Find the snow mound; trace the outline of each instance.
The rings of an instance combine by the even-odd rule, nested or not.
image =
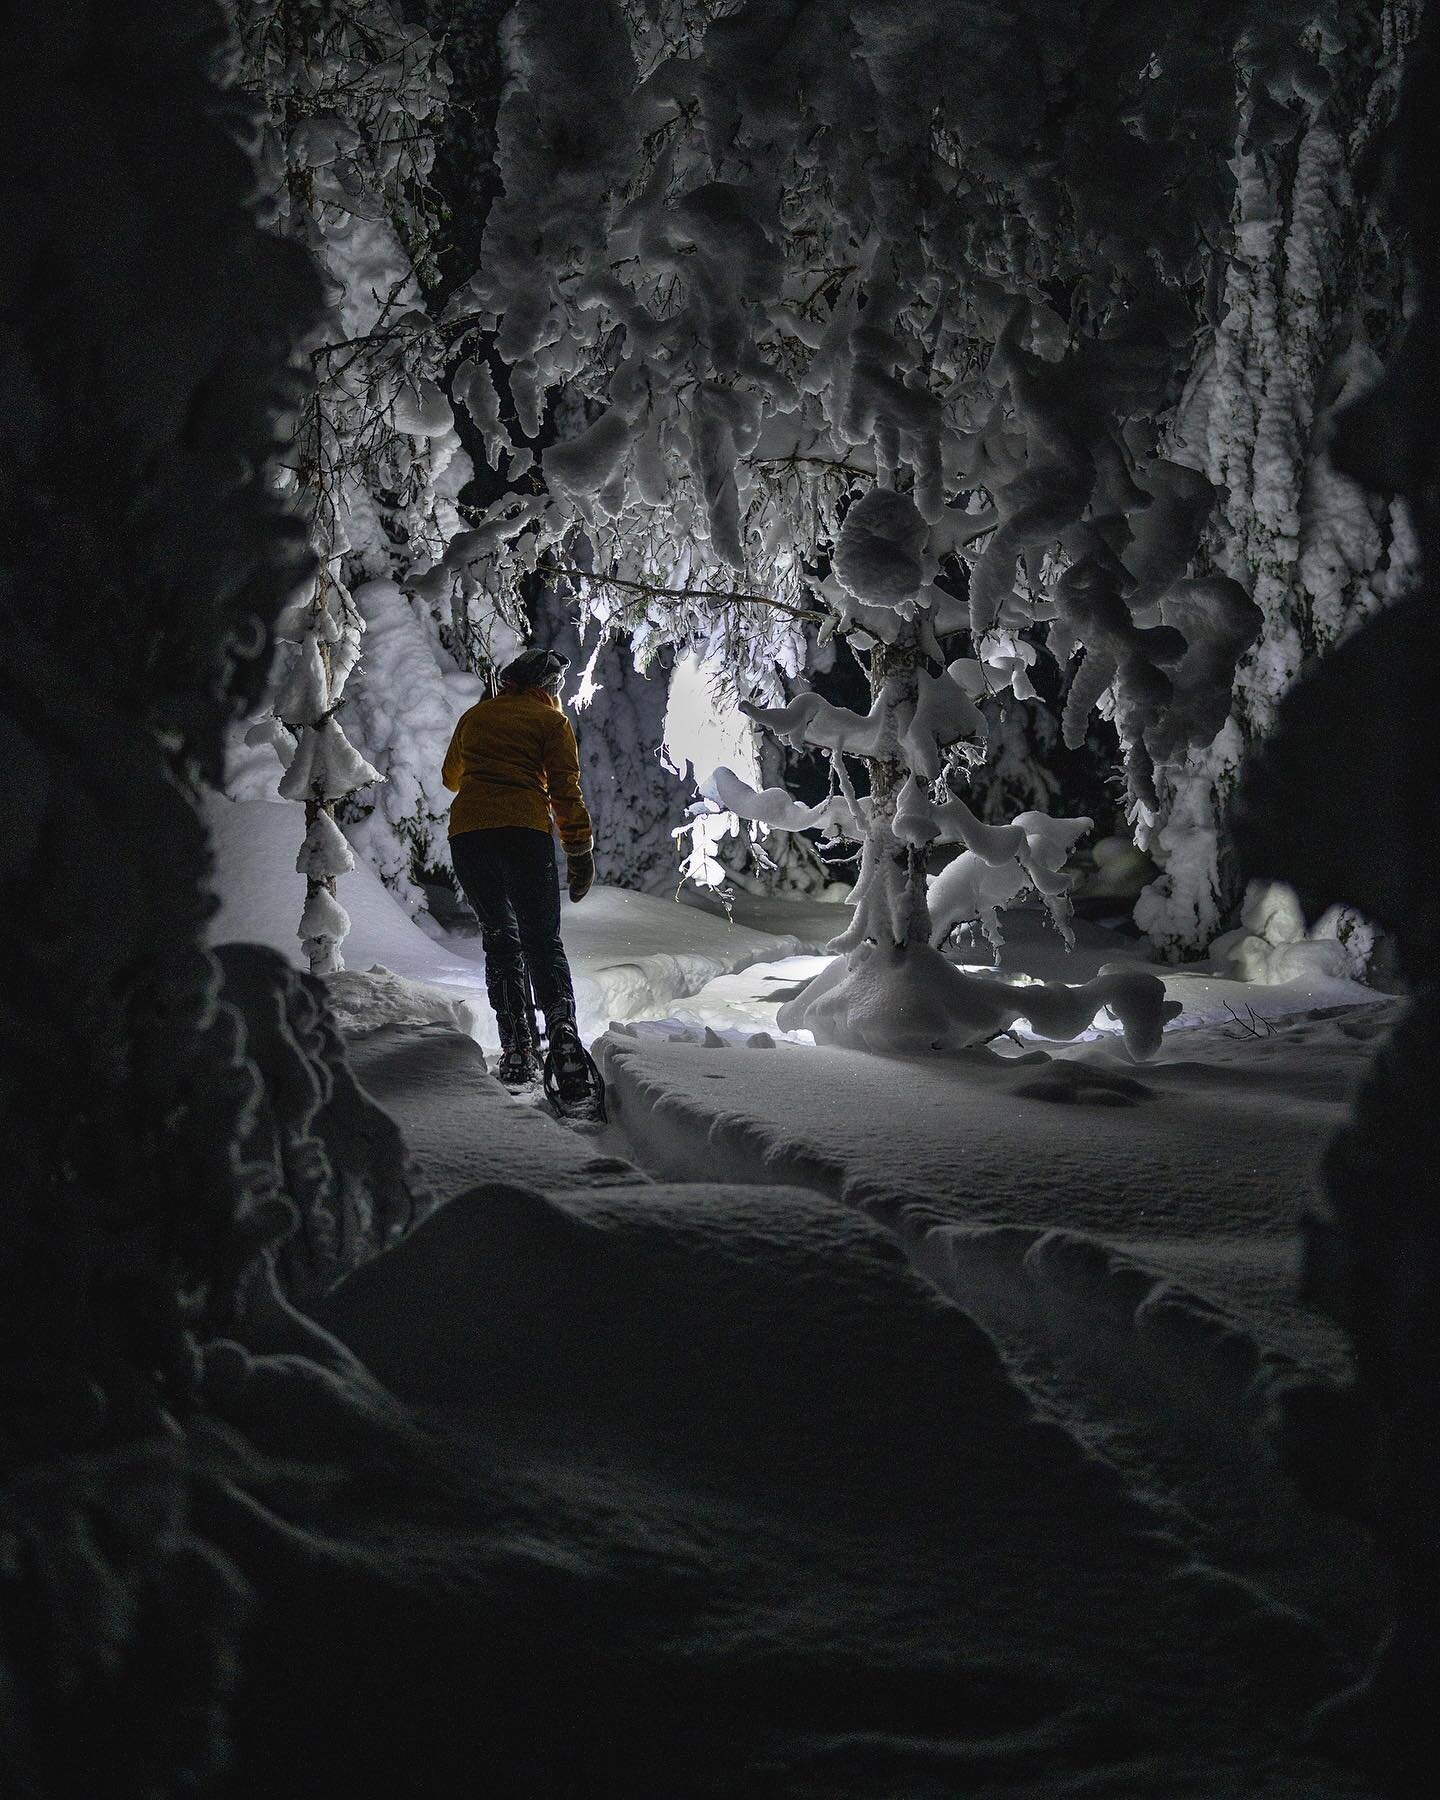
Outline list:
[[[1083,1063],[1054,1059],[1047,1063],[1042,1073],[1030,1075],[1016,1082],[1012,1090],[1018,1097],[1075,1105],[1133,1106],[1155,1097],[1154,1089],[1128,1075]]]
[[[204,804],[214,863],[212,885],[220,905],[206,930],[209,944],[238,941],[268,944],[299,968],[305,965],[297,930],[305,903],[305,877],[294,867],[304,839],[303,813],[298,806],[257,800],[233,801],[214,794]],[[451,994],[476,1014],[485,1004],[483,974],[479,966],[448,952],[425,934],[362,859],[339,882],[339,897],[351,921],[344,947],[346,958],[362,969],[382,968],[391,978]]]
[[[525,1641],[554,1629],[591,1636],[638,1667],[647,1745],[681,1721],[693,1766],[695,1719],[720,1720],[703,1753],[714,1782],[671,1779],[645,1791],[863,1796],[985,1792],[1022,1800],[1084,1792],[1259,1793],[1247,1762],[1254,1637],[1290,1630],[1310,1653],[1300,1678],[1265,1696],[1261,1736],[1291,1727],[1334,1678],[1307,1620],[1192,1556],[1112,1470],[1031,1408],[985,1334],[909,1269],[886,1230],[814,1194],[783,1187],[623,1186],[556,1197],[497,1182],[461,1195],[322,1303],[319,1319],[404,1398],[446,1422],[488,1486],[466,1523],[465,1558],[483,1567],[488,1601]],[[668,1696],[657,1725],[652,1693]]]
[[[1139,1061],[1158,1051],[1165,1023],[1182,1012],[1180,1002],[1166,1000],[1164,982],[1143,970],[1110,968],[1083,984],[1034,983],[1020,988],[998,978],[963,973],[928,944],[903,948],[867,943],[829,965],[795,998],[779,1008],[778,1022],[782,1030],[808,1029],[821,1044],[903,1055],[962,1049],[991,1039],[1024,1018],[1036,1035],[1058,1040],[1078,1038],[1105,1008],[1120,1021],[1125,1049]]]
[[[1027,1426],[1028,1414],[985,1337],[909,1272],[889,1234],[872,1222],[811,1192],[694,1185],[634,1185],[545,1198],[509,1184],[488,1184],[456,1199],[429,1220],[369,1279],[355,1278],[326,1306],[323,1319],[393,1391],[410,1400],[491,1403],[505,1377],[498,1358],[516,1340],[528,1346],[520,1383],[563,1386],[567,1408],[641,1434],[660,1429],[662,1414],[682,1441],[718,1427],[735,1453],[763,1463],[767,1454],[796,1459],[832,1438],[831,1453],[846,1456],[856,1408],[863,1408],[868,1432],[900,1436],[915,1430],[918,1408],[964,1460],[952,1423],[962,1409],[991,1434]],[[902,1383],[910,1419],[875,1392],[888,1379]],[[847,1394],[833,1378],[841,1358],[855,1383]],[[771,1440],[763,1454],[751,1431]]]
[[[1283,882],[1253,883],[1246,898],[1240,927],[1216,939],[1209,950],[1212,963],[1230,976],[1268,987],[1306,979],[1346,980],[1363,972],[1364,954],[1353,954],[1338,935],[1347,915],[1334,907],[1309,928],[1294,890]],[[1364,949],[1373,941],[1373,931],[1364,934]]]
[[[564,901],[562,929],[574,976],[581,1031],[589,1039],[611,1020],[668,1012],[673,1002],[753,963],[785,958],[833,936],[840,907],[800,906],[776,906],[757,908],[757,925],[735,923],[699,907],[616,888],[596,887],[579,906]],[[350,919],[345,958],[369,977],[346,973],[335,993],[348,1028],[368,1031],[383,1022],[445,1021],[493,1043],[494,1023],[486,996],[480,939],[422,929],[362,859],[339,882],[339,897]],[[205,804],[214,860],[213,886],[220,906],[207,931],[208,942],[246,941],[268,944],[299,968],[305,963],[297,930],[305,904],[305,878],[294,868],[304,837],[303,814],[295,805],[213,796]]]
[[[480,1032],[478,1008],[466,1000],[427,983],[408,980],[377,964],[366,972],[347,970],[324,978],[331,1008],[340,1029],[353,1036],[387,1025],[441,1024],[477,1040]]]
[[[589,1140],[559,1125],[545,1110],[510,1095],[486,1070],[480,1047],[471,1039],[441,1025],[385,1024],[348,1042],[348,1062],[365,1091],[383,1106],[400,1127],[409,1150],[424,1169],[428,1185],[437,1200],[445,1201],[481,1182],[500,1178],[565,1191],[646,1179],[631,1164],[611,1155],[597,1153]]]

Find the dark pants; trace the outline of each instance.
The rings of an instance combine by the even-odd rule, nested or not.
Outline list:
[[[450,839],[449,847],[455,875],[480,924],[485,960],[487,993],[495,1011],[503,1045],[528,1034],[527,970],[537,1003],[551,1031],[560,1018],[574,1018],[574,1002],[570,971],[560,935],[561,903],[554,844],[550,834],[526,827],[498,827],[465,832]]]

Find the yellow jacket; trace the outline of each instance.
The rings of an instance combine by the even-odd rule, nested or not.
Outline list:
[[[550,833],[552,812],[567,854],[592,848],[592,824],[581,793],[577,745],[573,729],[555,699],[539,688],[507,691],[477,703],[459,718],[441,770],[444,784],[456,794],[450,813],[448,836],[491,827],[522,826]]]

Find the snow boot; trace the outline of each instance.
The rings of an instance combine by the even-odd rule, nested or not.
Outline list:
[[[573,1018],[557,1019],[548,1030],[549,1045],[544,1065],[543,1082],[547,1098],[558,1115],[565,1118],[604,1122],[606,1118],[604,1081],[593,1059],[583,1045]]]
[[[501,1054],[495,1073],[501,1084],[511,1089],[523,1088],[540,1080],[542,1072],[538,1051],[538,1036],[530,1001],[528,981],[522,973],[499,978],[490,987],[491,1002],[495,1011],[501,1046]]]
[[[542,1078],[542,1066],[535,1046],[528,1041],[511,1043],[503,1048],[495,1072],[500,1083],[513,1090],[530,1086]]]

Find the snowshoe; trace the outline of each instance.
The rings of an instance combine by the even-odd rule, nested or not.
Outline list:
[[[606,1120],[604,1081],[593,1059],[585,1048],[573,1024],[567,1022],[557,1025],[551,1034],[543,1072],[544,1092],[559,1117],[602,1122]]]
[[[495,1073],[501,1084],[512,1090],[524,1088],[541,1080],[542,1072],[538,1055],[531,1044],[509,1046],[503,1049]]]

